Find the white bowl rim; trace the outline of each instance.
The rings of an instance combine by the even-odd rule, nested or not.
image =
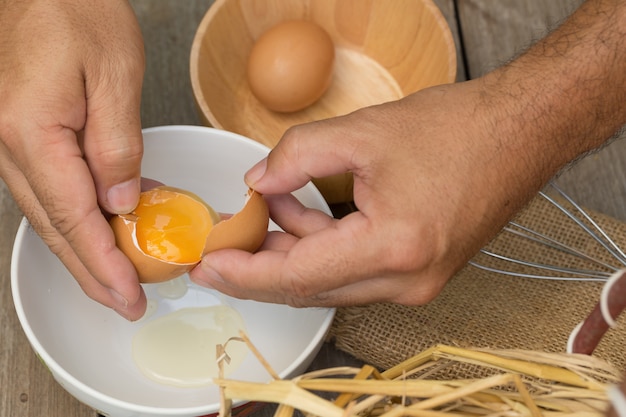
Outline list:
[[[20,286],[17,277],[17,268],[19,253],[16,249],[20,247],[30,227],[28,220],[24,217],[19,226],[13,246],[11,262],[11,288],[14,305],[21,326],[35,353],[57,380],[57,375],[77,389],[100,402],[109,404],[114,407],[137,413],[168,416],[174,413],[200,415],[217,412],[218,403],[192,407],[154,407],[123,401],[102,393],[83,382],[64,369],[44,348],[39,339],[33,332],[19,294]],[[149,133],[153,131],[179,131],[184,130],[202,132],[212,132],[238,140],[243,140],[266,151],[268,147],[242,135],[227,131],[210,127],[189,125],[165,125],[146,128],[142,129],[142,133]],[[294,371],[321,341],[325,337],[334,317],[335,308],[325,308],[329,312],[321,326],[308,344],[307,348],[296,358],[289,367],[279,373],[280,378],[284,378]]]

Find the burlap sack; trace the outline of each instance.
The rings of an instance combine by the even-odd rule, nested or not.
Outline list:
[[[521,349],[564,353],[570,333],[578,323],[585,319],[598,301],[603,283],[596,282],[552,281],[508,276],[468,266],[450,281],[442,293],[429,305],[412,307],[389,304],[342,308],[338,310],[330,335],[337,347],[372,365],[386,369],[436,344],[447,344],[470,348]],[[611,255],[570,219],[543,198],[539,197],[514,221],[552,236],[557,240],[619,266]],[[486,248],[498,253],[534,261],[597,270],[603,269],[596,264],[579,259],[503,232]],[[622,369],[626,369],[626,321],[624,313],[618,321],[618,327],[609,331],[594,354]],[[626,226],[614,219],[592,212],[588,213],[616,243],[626,248]],[[484,255],[478,255],[474,261],[481,263],[509,267],[510,263],[494,262]],[[535,274],[534,268],[513,267],[520,271]]]

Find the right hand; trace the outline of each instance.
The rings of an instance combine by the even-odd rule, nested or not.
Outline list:
[[[192,280],[235,297],[299,306],[341,306],[388,302],[414,305],[427,303],[441,291],[448,279],[504,226],[511,215],[534,195],[548,175],[541,172],[544,164],[530,152],[549,154],[546,147],[520,136],[508,134],[512,121],[485,101],[484,81],[478,80],[426,89],[399,100],[357,110],[351,114],[292,127],[286,132],[267,158],[248,171],[245,182],[267,198],[273,220],[286,232],[270,232],[261,250],[254,254],[232,250],[215,251],[205,255],[200,265],[191,272]],[[289,194],[305,185],[309,180],[350,171],[354,176],[354,201],[359,210],[337,221],[319,211],[306,209]],[[491,128],[497,120],[499,131]]]
[[[0,18],[0,154],[0,174],[23,212],[39,235],[64,264],[89,296],[131,320],[140,318],[146,309],[146,299],[131,263],[116,246],[112,231],[102,211],[119,214],[131,211],[137,203],[140,189],[140,163],[143,151],[139,110],[144,66],[143,40],[134,13],[126,0],[56,2],[43,0],[2,0]]]

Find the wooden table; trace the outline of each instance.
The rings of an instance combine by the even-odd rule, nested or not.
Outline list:
[[[505,62],[520,52],[532,41],[539,38],[575,9],[583,0],[436,0],[452,28],[458,48],[459,63],[458,80],[477,77]],[[188,74],[188,55],[195,28],[213,0],[131,0],[142,26],[146,44],[147,68],[143,98],[142,119],[144,127],[172,124],[200,124],[195,112]],[[29,416],[95,416],[95,412],[75,400],[56,383],[33,353],[21,329],[14,311],[10,291],[10,260],[12,244],[21,216],[4,184],[0,182],[0,416],[24,417]],[[579,162],[559,178],[561,185],[582,204],[626,221],[626,185],[623,180],[626,167],[626,142],[614,141],[611,145]],[[326,345],[314,365],[319,367],[352,362],[354,359]],[[258,416],[269,414],[261,411]]]

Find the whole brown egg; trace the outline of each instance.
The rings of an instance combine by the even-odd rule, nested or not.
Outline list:
[[[251,91],[258,100],[269,109],[279,112],[293,112],[301,110],[316,102],[324,93],[331,83],[335,54],[334,44],[328,33],[315,23],[303,20],[292,20],[278,24],[262,34],[252,48],[248,61],[247,76]]]

